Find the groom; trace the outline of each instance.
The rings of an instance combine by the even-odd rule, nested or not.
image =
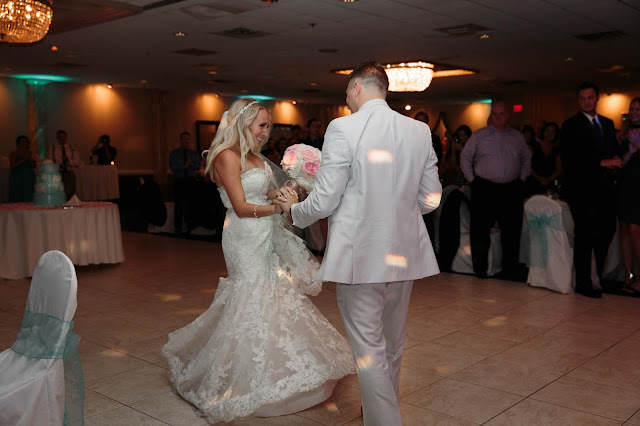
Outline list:
[[[398,398],[401,357],[404,344],[405,324],[413,281],[439,272],[432,247],[422,216],[439,206],[441,190],[436,163],[437,159],[431,143],[430,130],[426,124],[394,112],[385,101],[388,88],[388,77],[379,63],[363,63],[350,74],[346,91],[346,101],[353,114],[331,121],[326,133],[322,153],[323,162],[317,174],[314,188],[305,201],[298,204],[290,197],[286,203],[279,203],[292,216],[295,227],[304,228],[322,218],[329,217],[328,242],[322,264],[315,279],[337,282],[337,300],[357,366],[365,425],[401,426]]]

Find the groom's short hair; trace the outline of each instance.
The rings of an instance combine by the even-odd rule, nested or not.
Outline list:
[[[353,80],[357,79],[361,81],[363,85],[372,86],[376,87],[385,97],[388,91],[389,81],[387,75],[382,65],[376,62],[370,61],[361,64],[353,70],[349,76],[348,83],[349,85]]]

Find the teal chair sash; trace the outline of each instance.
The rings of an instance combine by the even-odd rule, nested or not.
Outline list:
[[[564,227],[561,212],[556,214],[551,215],[544,213],[540,215],[536,215],[528,211],[525,211],[526,217],[525,228],[521,236],[524,238],[523,245],[530,248],[528,255],[525,252],[523,260],[530,266],[537,267],[546,267],[548,259],[548,249],[547,228],[564,231]],[[535,235],[538,243],[532,247],[530,243],[531,235]]]
[[[84,424],[84,381],[81,363],[79,358],[78,349],[80,338],[72,329],[74,324],[44,313],[25,311],[18,339],[11,348],[15,352],[26,357],[37,359],[63,359],[65,382],[65,401],[64,426],[74,422],[74,424]]]

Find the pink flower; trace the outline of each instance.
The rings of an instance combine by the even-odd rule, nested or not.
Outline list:
[[[318,155],[315,149],[306,148],[308,149],[303,149],[299,152],[304,160],[313,161],[318,161]]]
[[[282,160],[281,159],[281,164],[284,166],[291,166],[296,163],[297,159],[297,155],[294,149],[290,149],[293,147],[289,147],[285,152],[285,153]]]
[[[305,161],[302,166],[302,170],[305,175],[309,177],[315,177],[319,168],[320,168],[320,162],[318,161]]]

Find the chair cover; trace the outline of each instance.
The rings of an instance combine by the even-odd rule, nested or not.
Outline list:
[[[73,421],[83,425],[84,384],[81,367],[77,352],[79,337],[72,332],[73,325],[71,321],[77,306],[77,280],[73,264],[65,254],[59,251],[49,251],[41,257],[34,271],[20,333],[12,348],[0,353],[0,425],[57,425],[68,424]]]
[[[520,261],[529,266],[528,283],[533,286],[546,288],[563,293],[573,293],[573,258],[572,237],[573,224],[568,208],[563,210],[562,204],[543,195],[536,195],[527,200],[524,206],[523,227],[521,236]]]
[[[471,195],[470,186],[466,185],[460,188],[460,191],[465,197],[467,201],[460,204],[460,237],[458,249],[451,265],[451,270],[459,273],[474,274],[472,259],[470,237],[470,213],[469,202]],[[488,276],[492,276],[501,271],[502,251],[500,236],[500,229],[493,227],[490,233],[490,247],[488,255]]]

